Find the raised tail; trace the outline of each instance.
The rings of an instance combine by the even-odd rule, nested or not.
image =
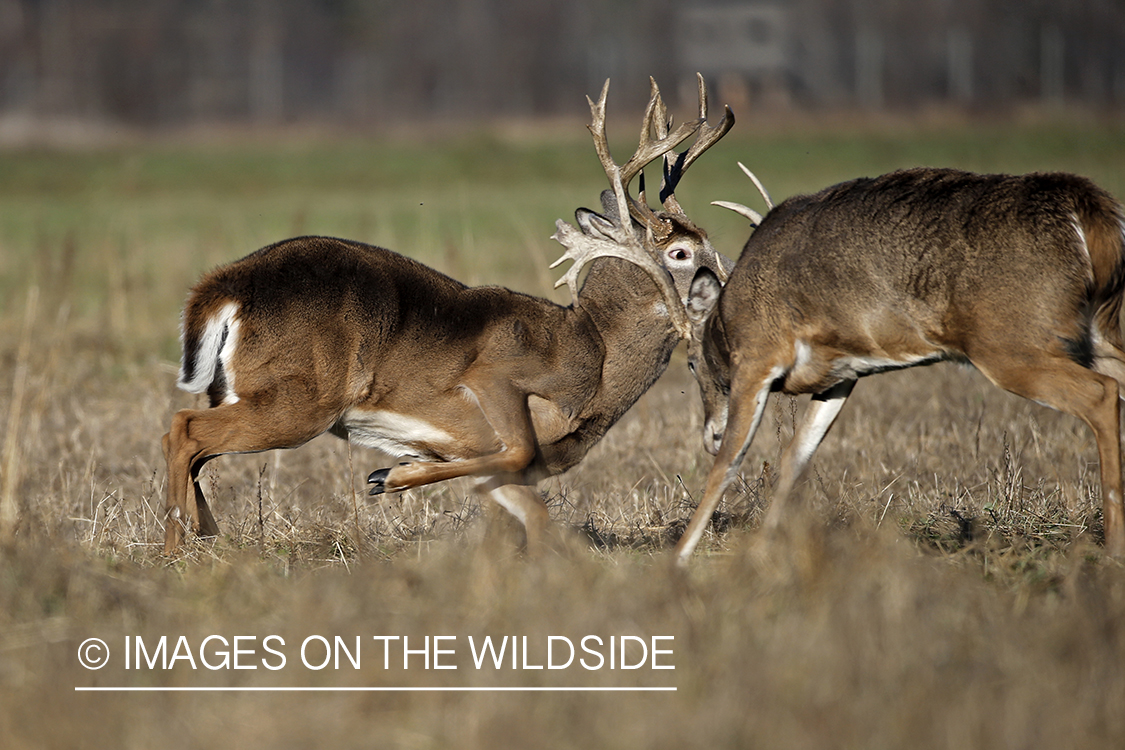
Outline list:
[[[1121,315],[1125,290],[1125,208],[1107,193],[1097,188],[1076,211],[1077,228],[1084,240],[1093,271],[1092,301],[1095,307],[1095,327],[1102,338],[1118,350],[1124,350],[1121,320]]]
[[[192,393],[210,392],[213,402],[232,400],[233,395],[233,379],[229,365],[235,349],[239,324],[237,315],[239,307],[235,302],[228,302],[209,312],[202,311],[189,303],[184,313],[181,332],[182,358],[178,387]]]

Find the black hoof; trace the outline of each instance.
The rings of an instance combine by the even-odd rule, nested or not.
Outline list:
[[[382,494],[386,491],[385,482],[391,470],[390,468],[376,470],[368,476],[367,482],[373,486],[369,491],[369,496],[374,496]]]

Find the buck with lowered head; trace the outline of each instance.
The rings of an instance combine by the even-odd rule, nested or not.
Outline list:
[[[305,237],[280,242],[205,275],[191,292],[183,316],[180,388],[210,395],[210,408],[177,412],[162,442],[168,470],[165,552],[174,551],[186,531],[215,536],[219,530],[197,480],[201,466],[217,455],[296,447],[327,431],[407,460],[369,476],[373,494],[406,489],[461,476],[476,477],[476,489],[515,515],[524,525],[531,554],[541,547],[549,513],[534,489],[536,481],[574,466],[665,369],[674,346],[690,329],[683,304],[697,269],[704,267],[725,280],[728,267],[674,201],[675,182],[690,163],[726,133],[734,122],[728,108],[720,125],[708,127],[706,89],[699,78],[700,118],[674,129],[654,82],[636,154],[620,167],[610,157],[605,130],[606,87],[591,108],[593,141],[612,188],[603,194],[603,214],[579,208],[576,229],[560,220],[556,237],[574,264],[564,277],[575,297],[571,307],[497,287],[470,288],[418,262],[384,249],[340,239]],[[665,155],[665,209],[653,212],[643,197],[630,197],[627,187],[645,165]],[[668,152],[695,133],[693,145],[682,154]],[[588,263],[591,269],[579,290],[577,273]]]
[[[726,286],[704,268],[698,272],[688,305],[696,336],[689,346],[689,364],[699,382],[705,409],[705,447],[716,456],[701,501],[675,551],[681,564],[690,556],[727,487],[731,484],[758,428],[770,391],[813,396],[784,455],[764,527],[775,528],[785,516],[786,500],[860,376],[946,360],[969,362],[999,387],[1085,420],[1095,435],[1099,454],[1106,550],[1112,556],[1125,556],[1125,533],[1118,403],[1125,393],[1125,353],[1120,322],[1125,275],[1125,217],[1121,204],[1088,180],[1071,174],[983,175],[944,169],[920,168],[842,183],[814,195],[789,198],[768,213],[750,236]],[[735,208],[753,219],[753,211],[731,204]]]

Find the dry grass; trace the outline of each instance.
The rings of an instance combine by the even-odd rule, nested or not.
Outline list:
[[[564,538],[558,554],[538,564],[524,560],[510,527],[489,523],[461,481],[369,501],[362,477],[390,459],[325,436],[296,451],[222,458],[208,466],[205,483],[224,536],[191,543],[173,560],[160,556],[164,470],[158,442],[174,411],[195,401],[172,387],[175,308],[196,266],[244,241],[245,233],[214,230],[219,249],[186,258],[162,240],[148,251],[143,211],[120,241],[78,233],[69,252],[62,233],[46,230],[46,256],[8,259],[9,267],[32,269],[42,291],[32,313],[26,304],[29,285],[6,281],[15,292],[0,308],[0,414],[5,416],[3,477],[19,521],[0,548],[0,732],[5,747],[602,747],[1111,748],[1125,742],[1125,567],[1103,557],[1094,440],[1079,422],[1000,392],[973,371],[946,365],[863,381],[817,457],[804,491],[812,522],[795,524],[785,539],[765,539],[755,533],[771,471],[804,403],[781,397],[772,403],[737,490],[724,503],[689,572],[672,571],[667,551],[689,516],[711,460],[701,451],[698,398],[681,359],[574,471],[540,486]],[[487,635],[527,637],[540,664],[547,636],[671,636],[673,670],[474,669],[465,642]],[[124,638],[188,640],[272,635],[284,638],[288,662],[282,670],[124,669]],[[675,686],[676,692],[76,693],[75,686],[291,687]],[[456,636],[457,670],[384,667],[375,635]],[[364,639],[362,668],[309,670],[297,663],[298,645],[310,635]],[[90,636],[105,639],[113,658],[104,670],[86,671],[76,661],[78,645]],[[509,283],[542,284],[534,272]],[[517,240],[513,254],[525,253],[532,240]],[[113,273],[114,257],[136,259]]]
[[[154,362],[109,368],[98,348],[86,351],[64,331],[67,367],[30,368],[21,444],[20,527],[0,555],[0,716],[8,747],[388,746],[407,747],[768,745],[774,747],[1113,747],[1125,734],[1125,569],[1100,555],[1094,446],[1082,425],[992,389],[974,373],[949,367],[865,381],[817,461],[807,491],[817,522],[780,541],[755,536],[764,483],[801,405],[779,398],[745,468],[745,482],[716,515],[716,531],[686,576],[669,569],[667,550],[686,519],[710,460],[699,451],[696,397],[679,361],[579,468],[542,486],[558,525],[569,530],[568,551],[537,565],[522,560],[513,537],[483,539],[486,523],[459,481],[372,502],[361,495],[363,475],[387,459],[326,437],[295,451],[214,461],[206,483],[225,533],[217,542],[194,542],[172,561],[159,557],[163,472],[157,438],[173,410],[191,401],[171,388],[168,364]],[[475,670],[462,646],[469,636],[583,637],[674,635],[674,672]],[[280,671],[123,670],[120,660],[126,636],[199,642],[211,634],[283,637],[291,663]],[[456,635],[457,671],[383,670],[378,651],[365,644],[363,668],[313,671],[296,667],[296,643],[315,636]],[[74,686],[676,686],[676,693],[355,693],[301,694],[74,693]],[[102,672],[78,668],[75,649],[88,636],[105,639],[118,658]]]

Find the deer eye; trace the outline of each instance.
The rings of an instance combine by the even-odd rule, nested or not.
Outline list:
[[[690,260],[691,256],[691,251],[687,248],[680,246],[671,248],[668,252],[668,257],[673,260],[678,261],[683,261]]]

